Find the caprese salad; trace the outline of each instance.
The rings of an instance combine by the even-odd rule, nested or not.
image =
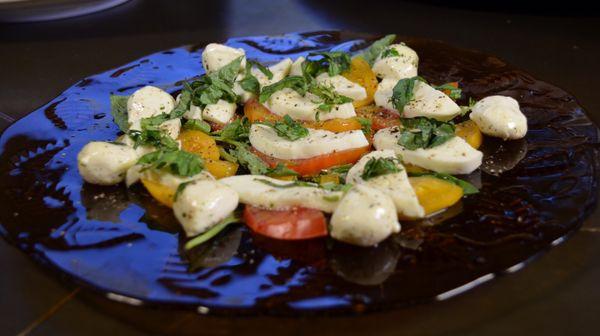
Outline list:
[[[143,87],[129,96],[111,96],[111,114],[123,134],[112,141],[87,143],[78,154],[78,169],[87,183],[106,185],[141,183],[156,200],[173,211],[188,238],[186,249],[205,243],[231,223],[245,223],[254,233],[281,240],[299,240],[326,237],[361,246],[373,246],[401,230],[401,222],[422,219],[444,211],[468,195],[479,191],[471,184],[455,176],[470,174],[481,166],[483,154],[478,150],[485,135],[509,140],[523,138],[527,131],[527,121],[515,99],[504,96],[490,96],[461,107],[456,101],[464,101],[459,83],[431,83],[418,75],[419,57],[416,51],[389,34],[361,52],[354,54],[339,51],[313,52],[296,59],[285,58],[274,64],[262,64],[246,57],[244,50],[214,43],[206,46],[202,53],[203,75],[185,83],[176,96],[154,86]]]

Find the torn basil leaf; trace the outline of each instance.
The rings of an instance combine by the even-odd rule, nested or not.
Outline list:
[[[127,106],[127,102],[130,96],[110,95],[111,114],[114,121],[118,126],[121,131],[127,132],[129,128]]]
[[[199,173],[203,170],[203,160],[198,156],[191,153],[180,150],[159,150],[157,151],[146,154],[139,159],[137,163],[144,165],[150,168],[159,169],[164,169],[175,175],[190,177]]]
[[[390,34],[372,43],[370,47],[360,54],[358,55],[363,58],[372,66],[377,58],[387,47],[393,43],[396,38],[396,35]]]
[[[372,158],[368,160],[364,167],[361,177],[363,180],[367,180],[383,175],[400,172],[402,170],[398,166],[399,160],[396,158]]]
[[[409,118],[401,119],[402,127],[398,143],[407,149],[414,150],[421,148],[431,148],[441,145],[455,136],[455,125],[451,122],[443,122],[424,117],[417,117],[415,118]]]

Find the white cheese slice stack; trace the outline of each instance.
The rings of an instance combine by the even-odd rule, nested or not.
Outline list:
[[[388,195],[394,202],[397,212],[409,218],[421,218],[425,216],[424,209],[420,204],[414,190],[409,181],[406,171],[400,162],[396,164],[400,171],[371,178],[365,181],[361,176],[368,161],[374,158],[397,158],[396,153],[392,150],[381,150],[371,152],[363,157],[347,172],[346,183],[357,184],[364,184],[381,191]]]
[[[335,152],[365,147],[370,144],[364,134],[361,130],[355,130],[337,133],[324,130],[314,129],[308,129],[309,136],[293,141],[280,137],[272,127],[265,125],[257,124],[253,124],[250,129],[249,139],[251,144],[254,148],[262,153],[278,159],[286,160],[305,159]]]
[[[519,139],[525,136],[528,128],[527,123],[527,119],[520,109],[519,104],[513,97],[501,96],[496,95],[483,98],[474,105],[471,112],[470,117],[477,125],[482,132],[487,135],[501,138],[505,140],[510,139]]]
[[[284,181],[260,175],[238,175],[220,179],[219,182],[228,186],[237,192],[242,203],[273,210],[283,210],[295,207],[302,207],[320,210],[329,213],[333,212],[344,193],[337,191],[331,191],[316,187],[308,186],[278,187],[273,185],[283,186],[288,185],[293,182],[288,181]]]
[[[461,108],[449,97],[441,91],[435,89],[429,85],[421,81],[417,80],[414,86],[414,98],[405,105],[402,116],[407,118],[420,117],[427,117],[442,121],[447,121],[452,119],[461,113]],[[374,96],[376,105],[393,111],[397,113],[399,112],[393,105],[391,101],[393,89],[399,80],[386,78],[380,83]]]
[[[330,233],[333,238],[351,244],[362,246],[373,246],[384,240],[393,233],[399,232],[400,228],[394,203],[390,197],[384,193],[376,189],[364,184],[358,184],[348,191],[339,203],[332,216],[330,222]]]
[[[394,44],[385,49],[394,49],[400,56],[383,57],[381,53],[373,64],[373,70],[377,77],[382,78],[392,78],[398,80],[398,79],[414,77],[417,73],[419,58],[417,54],[414,50],[403,44]]]
[[[375,134],[373,144],[377,150],[393,150],[396,154],[401,155],[403,162],[415,165],[430,170],[441,173],[454,174],[468,174],[474,171],[481,165],[483,154],[469,145],[466,141],[457,136],[436,147],[425,149],[421,148],[414,150],[409,150],[397,143],[401,132],[398,127],[391,127],[380,130]]]

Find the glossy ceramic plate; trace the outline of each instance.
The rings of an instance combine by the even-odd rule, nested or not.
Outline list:
[[[158,205],[142,188],[100,187],[84,184],[76,169],[76,155],[83,145],[92,140],[112,140],[119,132],[109,113],[109,94],[129,94],[148,83],[175,93],[183,80],[202,74],[200,46],[188,46],[157,53],[110,71],[84,79],[47,104],[9,127],[1,137],[0,180],[0,219],[2,234],[12,243],[43,264],[83,286],[115,300],[137,305],[190,308],[203,313],[230,314],[308,314],[317,312],[348,313],[379,310],[450,298],[476,285],[517,270],[541,252],[563,241],[580,226],[595,204],[598,179],[597,130],[571,95],[503,62],[495,57],[428,40],[401,38],[420,54],[420,74],[433,83],[460,81],[465,96],[479,99],[494,93],[516,97],[529,121],[529,132],[525,140],[508,142],[484,139],[485,160],[481,170],[467,177],[482,190],[437,217],[420,222],[404,223],[402,232],[374,248],[358,248],[323,239],[301,242],[280,242],[253,235],[241,225],[221,233],[213,242],[185,256],[181,248],[183,237],[170,209]],[[311,51],[328,49],[356,51],[367,46],[376,37],[338,32],[317,32],[269,37],[246,37],[227,40],[227,45],[245,48],[248,57],[268,64],[285,57],[297,57]]]

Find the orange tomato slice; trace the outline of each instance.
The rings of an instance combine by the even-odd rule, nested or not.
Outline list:
[[[368,105],[372,103],[374,99],[373,97],[378,85],[378,82],[375,74],[372,70],[368,62],[361,57],[356,57],[351,60],[350,69],[340,75],[343,76],[349,80],[362,86],[366,89],[367,96],[365,99],[353,102],[354,107],[356,108]]]

